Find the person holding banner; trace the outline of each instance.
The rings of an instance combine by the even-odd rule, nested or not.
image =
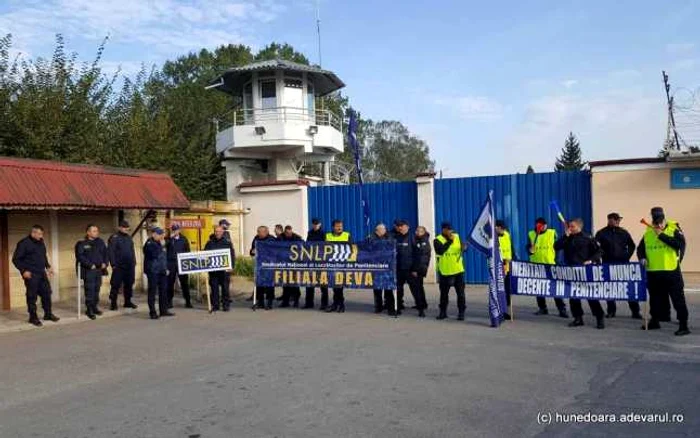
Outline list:
[[[343,220],[335,219],[332,223],[332,232],[327,233],[325,239],[327,242],[352,243],[351,234],[343,229]],[[333,290],[333,303],[331,307],[326,310],[326,312],[333,312],[344,313],[345,309],[344,289],[341,287],[335,287]]]
[[[600,263],[602,253],[598,244],[594,238],[588,234],[583,232],[583,228],[584,224],[582,218],[575,218],[569,222],[564,236],[555,242],[554,249],[563,251],[566,265],[571,266],[575,266],[586,265],[594,263]],[[574,319],[568,326],[572,327],[584,326],[583,315],[583,311],[580,299],[570,298],[570,303],[571,311]],[[588,300],[589,306],[597,322],[596,329],[605,329],[603,308],[598,300]]]
[[[647,225],[647,229],[637,249],[637,256],[641,263],[646,266],[651,319],[647,327],[649,330],[660,329],[660,321],[670,321],[669,294],[679,322],[679,329],[673,334],[680,336],[690,334],[688,326],[688,311],[684,294],[684,283],[680,266],[684,255],[686,243],[685,238],[679,224],[674,221],[666,220],[664,210],[660,207],[655,207],[651,209],[652,223]]]
[[[439,281],[440,299],[438,320],[442,320],[447,319],[447,309],[449,301],[449,291],[454,286],[457,296],[458,316],[458,320],[462,321],[465,317],[466,305],[464,275],[465,269],[464,269],[462,253],[466,250],[466,245],[461,243],[459,235],[453,232],[452,226],[448,221],[441,224],[442,233],[433,242],[434,247],[437,259],[437,269],[440,276]]]
[[[318,218],[313,218],[311,228],[308,232],[306,242],[319,242],[325,241],[325,234],[322,225],[322,221]],[[305,292],[306,292],[304,309],[314,309],[315,287],[307,287]],[[319,309],[320,311],[324,311],[327,309],[329,300],[328,287],[322,286],[320,287],[321,293],[321,305]]]
[[[284,286],[283,288],[282,303],[278,306],[281,308],[285,308],[290,306],[290,299],[294,308],[298,308],[301,295],[300,288],[297,286]],[[287,225],[281,235],[277,237],[277,241],[294,242],[303,242],[303,239],[298,234],[294,233],[293,229],[291,225]]]
[[[209,277],[209,283],[211,290],[211,295],[212,311],[217,311],[221,309],[225,312],[229,311],[231,302],[229,290],[230,286],[230,273],[227,271],[214,271],[208,273]],[[215,228],[214,234],[210,239],[205,246],[204,251],[223,249],[229,249],[231,254],[231,267],[235,266],[235,252],[232,242],[226,237],[224,227],[220,225]]]
[[[415,302],[419,317],[424,319],[427,306],[424,284],[424,278],[426,277],[431,258],[430,236],[425,227],[418,226],[415,232],[415,236],[412,251],[412,262],[411,271],[409,279],[409,287]]]
[[[514,257],[513,243],[505,222],[502,220],[496,220],[495,225],[495,231],[498,237],[499,243],[499,249],[504,271],[504,284],[506,300],[506,303],[509,309],[511,305],[510,268],[510,264]],[[508,312],[504,312],[504,320],[511,320],[511,316]]]
[[[148,282],[148,296],[147,296],[150,318],[155,320],[161,317],[175,316],[168,309],[167,282],[167,250],[164,240],[164,230],[158,227],[154,227],[151,232],[151,236],[146,242],[143,249],[144,259],[144,273],[146,274]],[[156,295],[158,296],[159,314],[155,310]]]
[[[256,301],[256,308],[263,308],[266,310],[271,310],[274,299],[274,293],[275,295],[274,287],[270,287],[258,286],[256,283],[255,287]],[[267,226],[258,226],[257,233],[252,242],[250,251],[249,253],[251,257],[256,257],[256,243],[262,241],[274,241],[277,239],[269,234],[269,230]]]
[[[84,282],[86,314],[90,320],[94,320],[97,316],[102,315],[102,311],[98,308],[99,298],[99,293],[102,282],[102,276],[106,275],[106,271],[108,260],[106,243],[99,236],[99,228],[95,225],[91,224],[86,227],[86,237],[75,245],[75,254],[81,276]]]
[[[608,225],[597,232],[595,238],[599,244],[602,251],[602,261],[606,264],[624,264],[629,263],[630,259],[634,253],[636,246],[629,232],[620,226],[622,218],[618,213],[611,213],[607,215]],[[632,314],[632,319],[642,319],[639,303],[636,301],[627,301]],[[616,315],[616,302],[610,299],[607,303],[607,309],[606,318],[614,318]]]
[[[534,230],[529,231],[527,249],[530,262],[551,265],[556,264],[556,252],[554,245],[558,237],[556,231],[548,228],[547,221],[541,217],[536,219],[535,228]],[[534,315],[547,315],[548,313],[546,298],[537,296],[536,301],[539,309]],[[559,312],[559,316],[563,318],[568,318],[565,302],[559,298],[554,298],[555,304]]]
[[[396,316],[393,294],[393,290],[389,289],[374,289],[373,291],[375,304],[374,313],[379,314],[383,312],[386,307],[390,316]],[[372,243],[380,241],[386,241],[393,242],[394,240],[391,235],[387,231],[386,226],[382,223],[376,224],[375,231],[367,239],[368,242]]]

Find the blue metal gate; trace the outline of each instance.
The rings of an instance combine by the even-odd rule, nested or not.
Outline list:
[[[450,221],[456,231],[466,238],[483,205],[489,190],[494,190],[495,213],[498,219],[503,219],[509,227],[515,249],[516,257],[522,258],[526,257],[527,232],[534,227],[535,218],[542,216],[561,234],[562,230],[558,220],[549,205],[552,200],[557,200],[566,218],[581,217],[586,223],[585,229],[590,232],[592,214],[591,199],[591,180],[589,172],[580,172],[559,172],[447,179],[435,180],[435,198],[436,228],[443,221]],[[465,257],[466,281],[470,283],[484,283],[488,281],[485,258],[475,250],[469,248]]]
[[[329,230],[332,219],[340,219],[344,221],[345,229],[351,233],[355,241],[366,237],[369,231],[364,227],[363,212],[361,205],[361,194],[359,185],[345,185],[339,186],[312,187],[308,190],[309,218],[317,217],[323,219],[324,229]],[[379,222],[384,222],[390,231],[394,219],[405,219],[414,227],[417,223],[417,187],[415,181],[397,182],[375,183],[364,185],[371,211],[371,226]]]

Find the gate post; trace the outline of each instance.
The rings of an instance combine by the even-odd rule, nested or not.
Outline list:
[[[431,247],[432,245],[432,239],[436,237],[436,233],[440,230],[436,230],[435,217],[434,181],[435,173],[421,173],[416,176],[417,194],[417,207],[418,225],[424,226],[431,235]],[[433,255],[425,281],[432,284],[436,283],[435,258]]]

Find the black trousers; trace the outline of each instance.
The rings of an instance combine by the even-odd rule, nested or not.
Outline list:
[[[128,268],[114,267],[110,281],[111,290],[110,288],[110,299],[112,302],[116,302],[120,287],[123,287],[124,302],[126,303],[130,302],[133,295],[133,287],[135,280],[135,267]]]
[[[169,303],[171,306],[174,297],[175,285],[176,280],[179,281],[183,297],[187,304],[191,302],[189,279],[189,275],[178,275],[177,265],[169,264],[168,269],[169,273],[167,279],[167,292]]]
[[[415,304],[418,310],[423,310],[427,309],[427,302],[425,293],[424,282],[424,276],[419,275],[415,277],[409,277],[409,286],[410,290],[415,302]]]
[[[282,302],[283,304],[288,305],[290,300],[295,303],[298,303],[301,295],[300,288],[295,286],[289,286],[283,287]]]
[[[223,271],[209,272],[209,283],[211,291],[211,300],[212,308],[216,310],[220,309],[220,305],[226,308],[230,305],[230,295],[229,291],[230,279],[230,273]]]
[[[640,314],[640,306],[638,302],[634,301],[628,301],[628,305],[633,316],[634,315]],[[613,301],[607,301],[607,311],[610,315],[610,313],[615,314],[617,309],[616,305],[616,301],[612,300]]]
[[[543,310],[547,310],[547,305],[546,298],[544,297],[536,297],[536,301],[539,308],[539,309]],[[554,298],[555,304],[558,310],[563,311],[561,310],[566,310],[566,306],[564,300],[560,298]]]
[[[386,308],[392,311],[395,309],[394,303],[393,290],[389,289],[384,290],[382,289],[373,289],[375,309],[382,310]]]
[[[670,309],[669,298],[676,312],[677,318],[681,327],[687,327],[688,315],[688,311],[684,294],[684,281],[681,273],[678,269],[674,271],[655,271],[651,272],[647,271],[647,285],[649,293],[649,298],[651,319],[657,321],[670,321]]]
[[[333,305],[344,305],[345,301],[344,293],[344,289],[342,288],[333,288]]]
[[[397,270],[397,294],[398,306],[399,310],[404,310],[404,287],[407,283],[410,289],[410,283],[409,285],[410,277],[410,271],[406,270]]]
[[[147,273],[148,287],[148,298],[147,296],[149,311],[151,314],[156,313],[155,307],[156,295],[158,298],[158,302],[159,312],[162,314],[168,311],[167,281],[167,276],[165,272],[155,274],[151,273]]]
[[[51,288],[48,279],[45,274],[32,273],[32,277],[29,279],[24,279],[26,290],[26,300],[28,312],[31,317],[37,317],[37,297],[40,297],[43,310],[45,316],[52,314],[51,295]]]
[[[268,287],[256,286],[256,295],[257,293],[256,301],[256,305],[260,307],[264,306],[266,302],[271,306],[273,301],[274,301],[275,289],[274,287]]]
[[[569,299],[572,316],[575,318],[581,318],[584,314],[582,306],[580,299]],[[604,318],[604,312],[602,306],[598,300],[587,300],[592,314],[597,318]]]
[[[87,269],[82,272],[84,283],[85,304],[88,309],[92,309],[96,308],[99,302],[99,294],[102,281],[102,271],[98,269]]]
[[[315,287],[307,287],[305,295],[305,302],[306,306],[310,307],[314,307],[315,291]],[[329,297],[329,292],[327,287],[320,287],[321,295],[321,307],[328,307]]]
[[[449,303],[449,290],[454,287],[457,297],[457,306],[460,313],[464,312],[466,308],[465,287],[463,274],[455,274],[457,275],[445,276],[441,275],[439,280],[440,300],[439,306],[441,312],[446,311]]]

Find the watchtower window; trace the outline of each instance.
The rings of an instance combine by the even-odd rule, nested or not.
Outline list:
[[[276,84],[275,80],[265,80],[260,82],[260,86],[261,102],[262,109],[268,109],[277,107]]]

